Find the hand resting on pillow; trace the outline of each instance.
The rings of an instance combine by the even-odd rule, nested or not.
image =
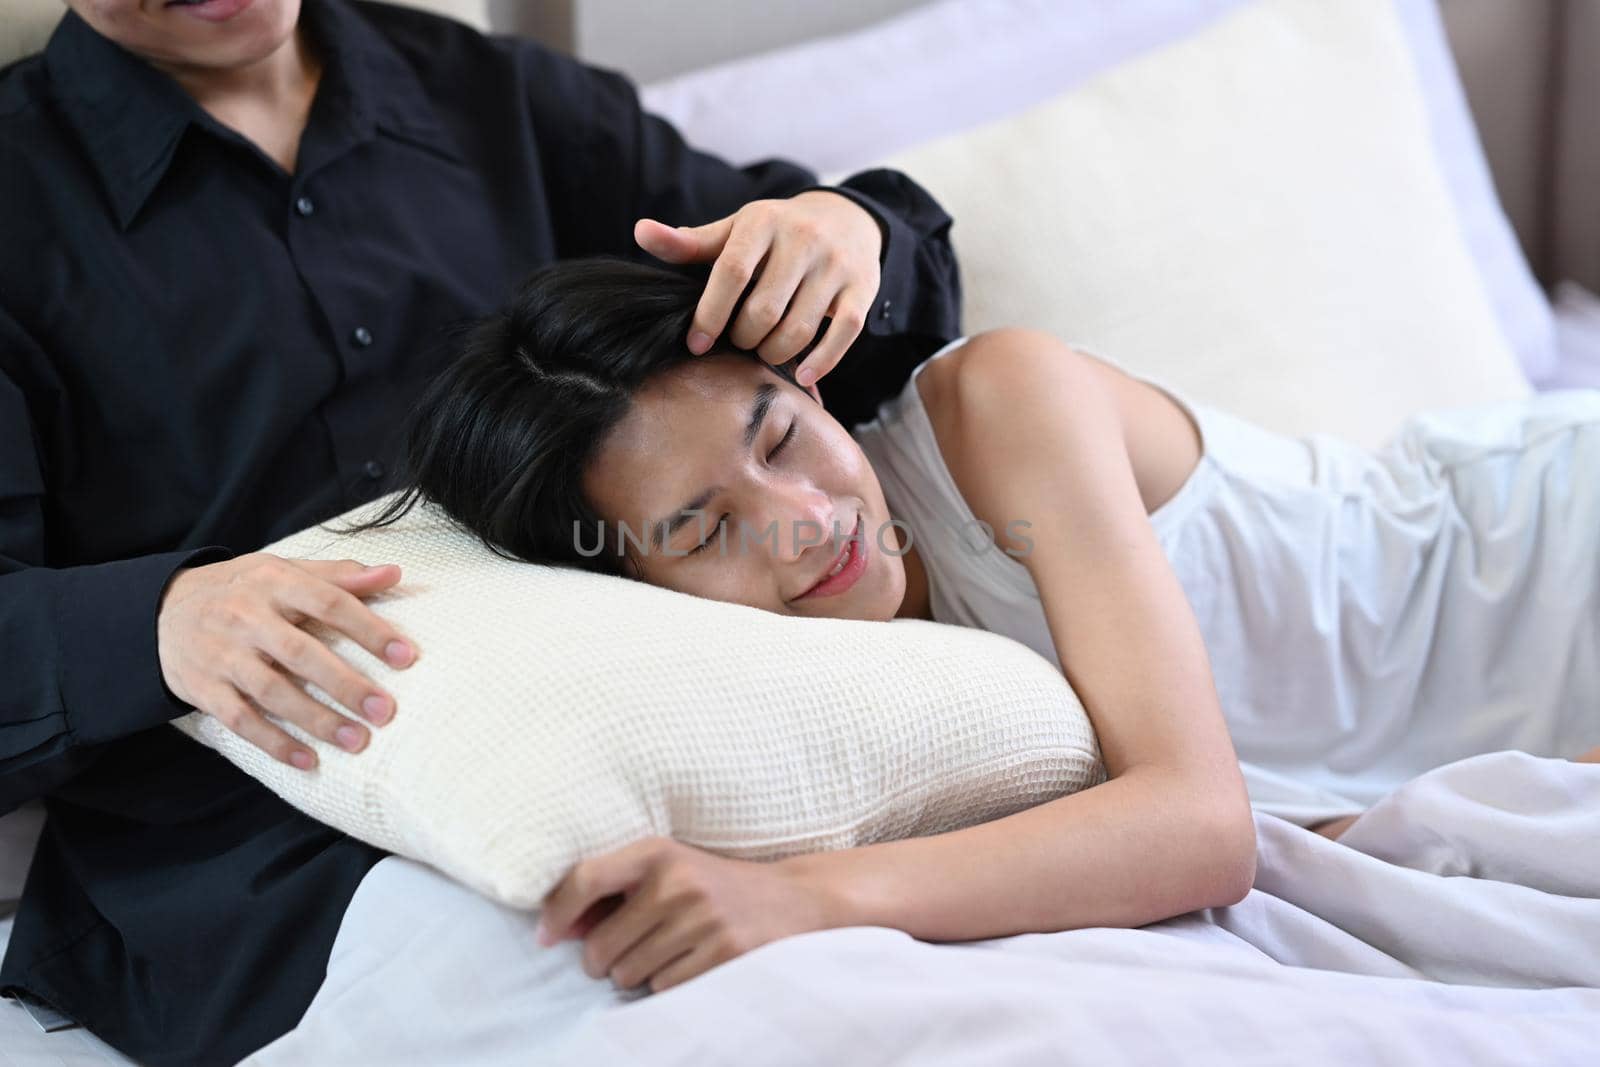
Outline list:
[[[316,765],[316,754],[267,719],[268,714],[354,754],[367,746],[368,730],[306,694],[301,684],[308,682],[335,696],[343,707],[378,727],[391,720],[397,708],[393,697],[300,628],[311,619],[349,636],[372,654],[401,669],[416,661],[417,645],[358,599],[392,587],[401,579],[400,568],[391,564],[365,567],[357,561],[293,560],[258,551],[226,561],[178,570],[162,595],[157,620],[159,660],[164,683],[177,698],[218,720],[238,735],[283,763],[308,771]]]

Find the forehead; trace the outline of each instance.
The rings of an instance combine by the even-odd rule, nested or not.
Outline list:
[[[781,385],[780,379],[748,355],[719,353],[695,358],[652,378],[635,395],[628,412],[603,440],[585,476],[585,491],[600,512],[618,515],[617,502],[628,501],[630,512],[660,502],[656,496],[681,488],[677,483],[737,446],[757,388],[766,382]]]

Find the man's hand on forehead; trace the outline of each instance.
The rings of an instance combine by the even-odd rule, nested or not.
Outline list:
[[[769,363],[779,365],[805,352],[796,380],[820,401],[820,394],[808,388],[834,368],[860,333],[878,291],[884,231],[867,211],[840,193],[814,189],[784,200],[755,200],[733,214],[698,227],[672,227],[652,219],[638,220],[634,235],[639,246],[659,259],[676,264],[712,262],[713,266],[686,341],[692,353],[704,354],[720,336],[739,349],[755,350]]]

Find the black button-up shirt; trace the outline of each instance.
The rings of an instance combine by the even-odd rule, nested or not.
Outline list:
[[[325,69],[292,174],[197,107],[176,83],[67,15],[45,52],[0,74],[0,813],[42,796],[49,812],[0,979],[49,1003],[149,1065],[231,1062],[294,1026],[317,989],[346,903],[380,852],[312,821],[165,723],[189,710],[164,687],[157,655],[155,609],[173,571],[252,550],[385,493],[403,414],[448,353],[444,327],[495,308],[530,269],[559,258],[606,253],[649,259],[631,240],[639,216],[692,226],[729,214],[748,201],[817,188],[815,174],[778,160],[737,168],[688,147],[667,123],[643,113],[629,81],[523,41],[495,38],[408,8],[307,0],[302,18]],[[958,334],[959,288],[944,211],[904,175],[879,169],[852,177],[840,190],[871,212],[885,232],[881,291],[863,336],[821,386],[827,404],[847,425],[869,416],[934,346]]]

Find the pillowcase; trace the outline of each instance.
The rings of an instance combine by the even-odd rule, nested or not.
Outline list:
[[[421,655],[411,667],[398,671],[314,622],[307,628],[397,698],[397,714],[354,756],[284,725],[318,752],[319,768],[307,773],[279,764],[199,711],[175,722],[305,813],[380,848],[426,863],[505,904],[531,909],[578,859],[658,833],[732,857],[764,859],[943,831],[991,820],[1104,780],[1089,718],[1060,671],[1023,645],[995,634],[918,620],[875,622],[787,617],[606,576],[505,560],[425,503],[391,526],[347,536],[314,526],[265,547],[277,556],[400,564],[402,582],[367,602],[416,641]],[[336,524],[369,516],[391,496],[341,515]]]
[[[779,154],[841,176],[919,144],[1016,114],[1165,44],[1180,41],[1247,5],[1238,0],[938,0],[861,30],[717,65],[643,88],[645,106],[674,122],[692,143],[741,163]],[[1488,305],[1527,377],[1541,381],[1556,363],[1553,314],[1525,259],[1499,202],[1433,0],[1358,0],[1328,5],[1330,18],[1372,18],[1378,5],[1397,13],[1408,56],[1402,94],[1421,98],[1426,133],[1417,133],[1417,147],[1430,153],[1445,182],[1451,213],[1487,295]],[[1067,197],[1055,197],[1034,225],[1049,240],[1056,215],[1080,209]],[[954,213],[958,241],[986,223],[965,207]],[[993,281],[966,271],[968,290],[981,290]],[[806,106],[790,106],[800,93]]]
[[[1426,124],[1399,26],[1387,3],[1260,0],[1230,13],[1185,40],[1125,64],[1084,86],[1015,116],[895,155],[881,162],[915,176],[959,220],[951,234],[966,281],[965,326],[970,332],[1013,323],[1039,327],[1102,351],[1135,373],[1170,382],[1185,393],[1284,434],[1332,433],[1374,448],[1415,411],[1523,397],[1531,390],[1492,315],[1428,146]]]

